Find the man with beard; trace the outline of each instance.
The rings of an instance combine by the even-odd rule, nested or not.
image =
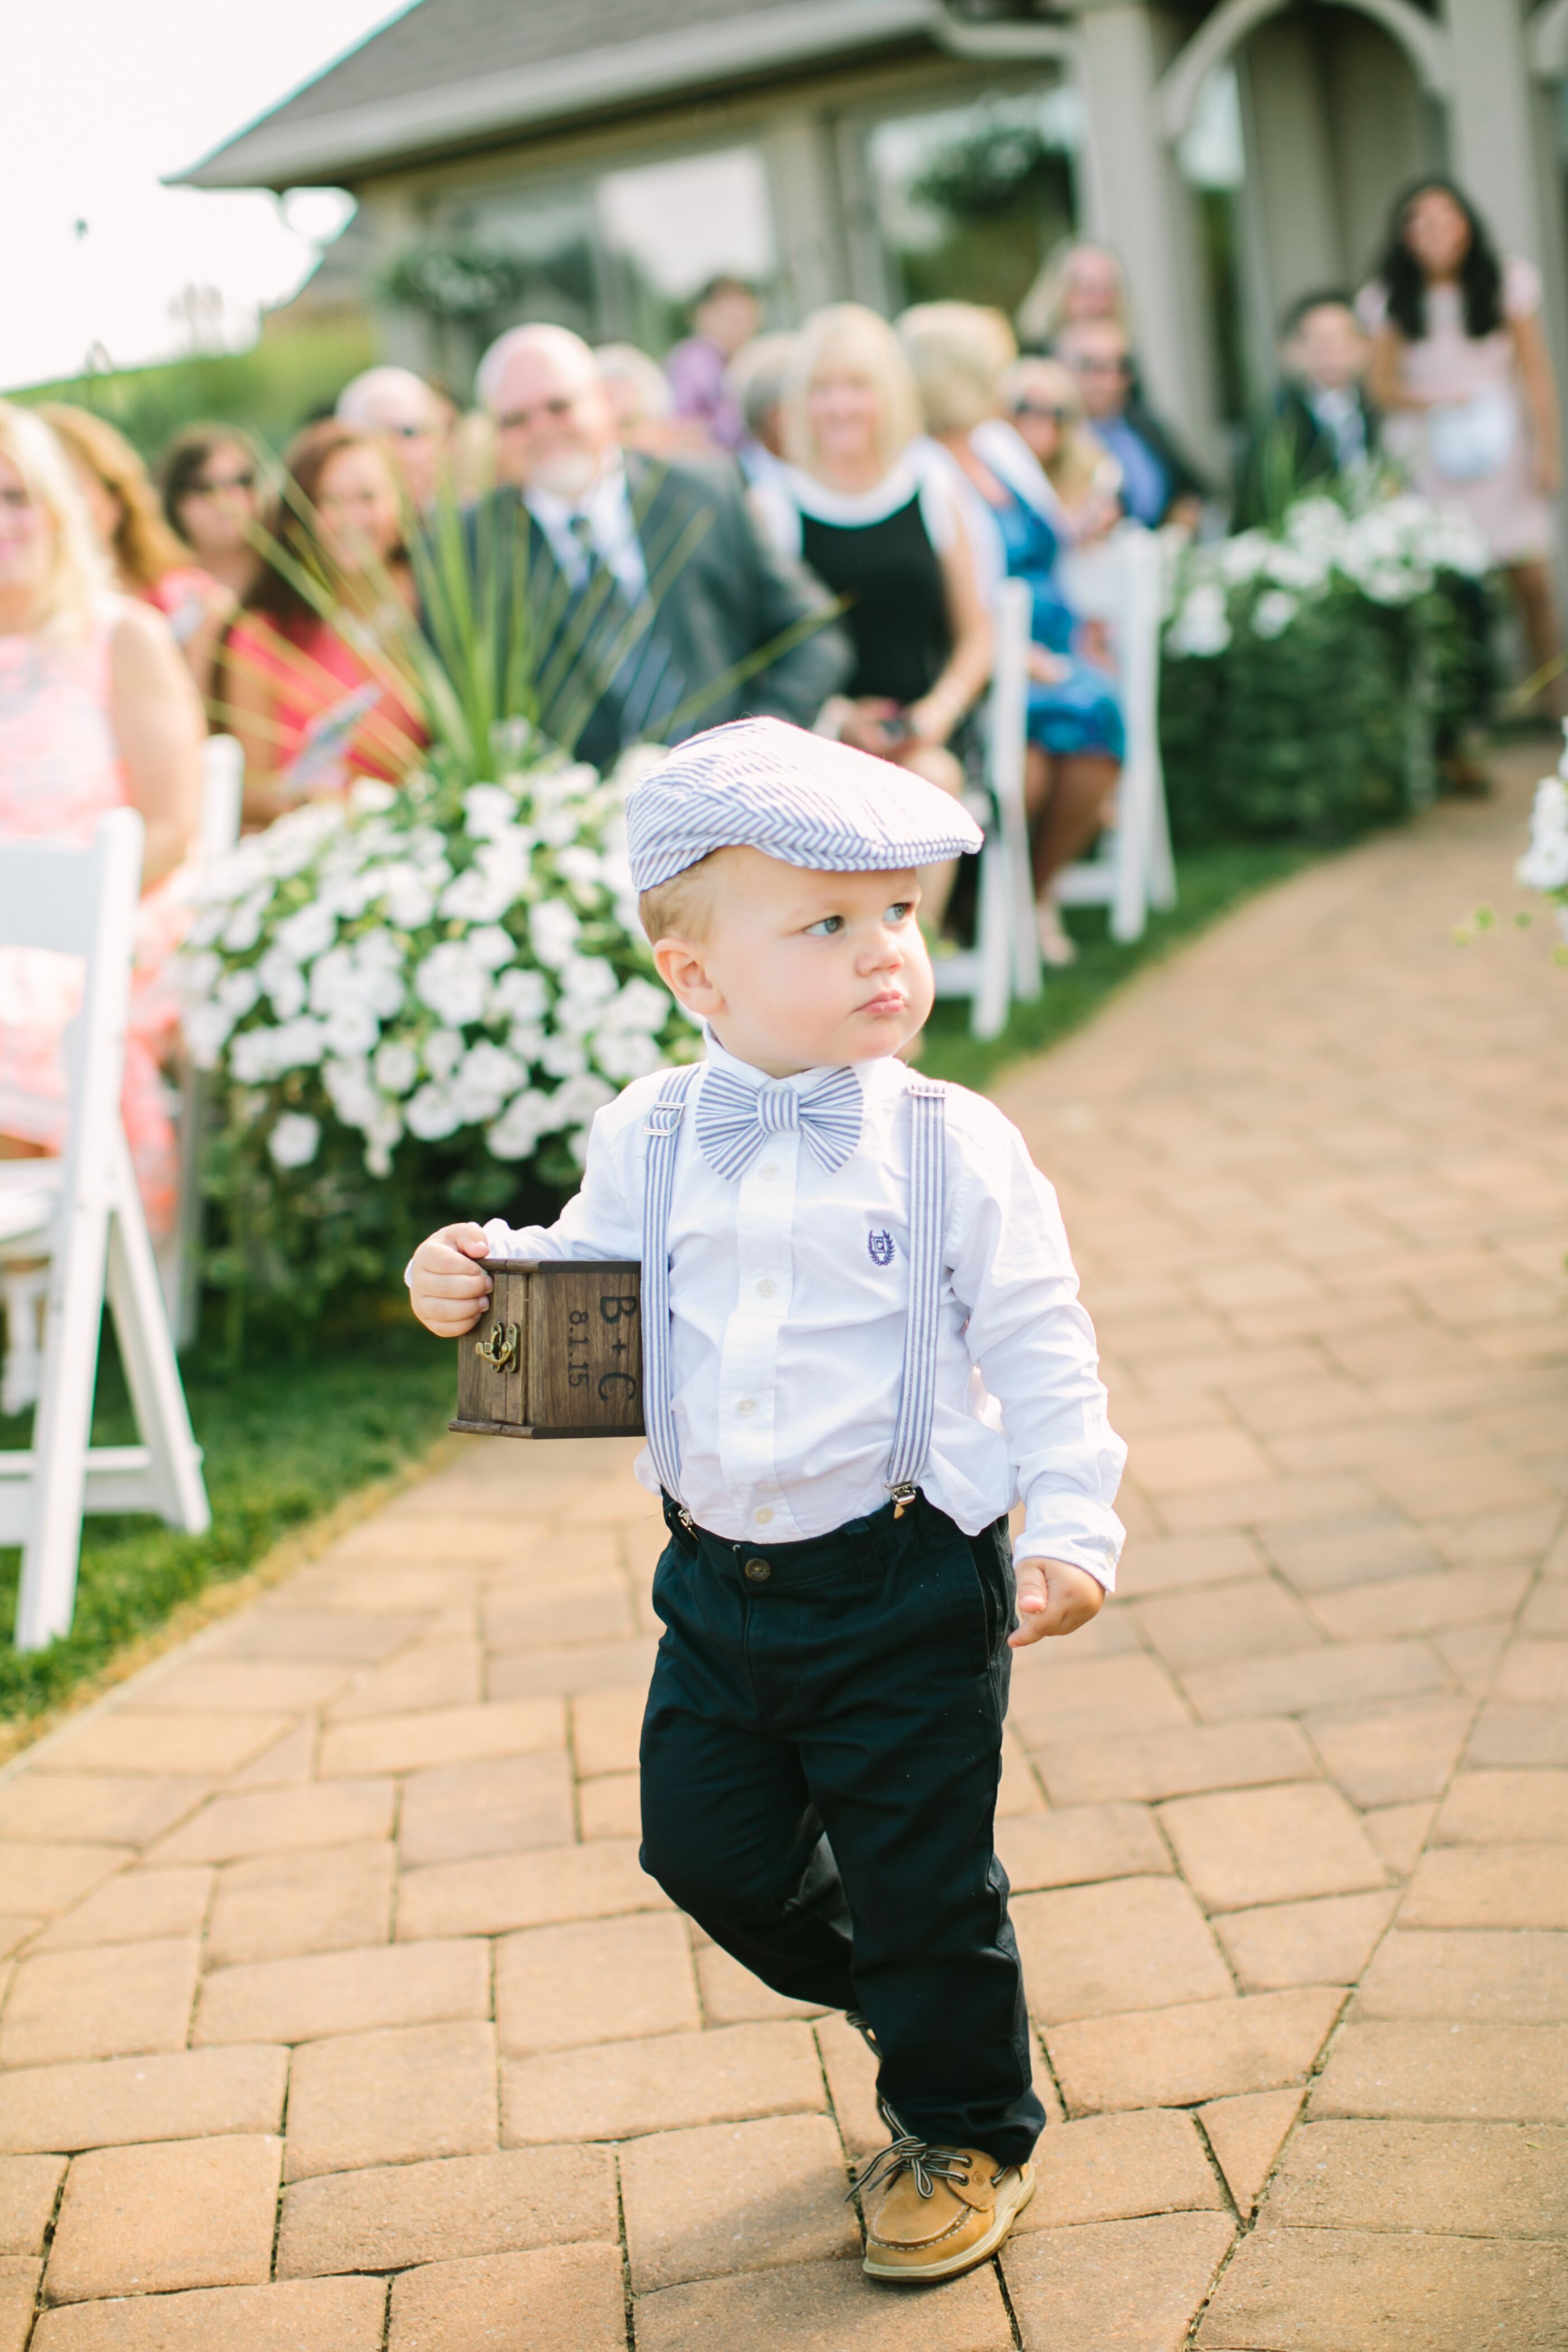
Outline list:
[[[809,727],[850,666],[847,640],[823,615],[824,594],[772,554],[753,524],[739,479],[729,467],[666,465],[618,446],[614,413],[590,348],[567,329],[540,323],[510,331],[487,352],[478,373],[478,397],[496,424],[498,488],[475,531],[493,530],[500,556],[521,544],[531,640],[527,654],[543,730],[602,769],[635,740],[671,741],[738,716],[773,715]]]

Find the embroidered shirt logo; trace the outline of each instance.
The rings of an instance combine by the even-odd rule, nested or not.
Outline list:
[[[892,1234],[885,1230],[874,1230],[868,1235],[868,1250],[872,1262],[880,1268],[890,1265],[896,1251]]]

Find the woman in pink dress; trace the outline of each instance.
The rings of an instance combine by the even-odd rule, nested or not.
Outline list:
[[[331,418],[305,428],[285,456],[286,486],[266,517],[265,541],[291,558],[286,568],[266,559],[226,639],[219,666],[223,721],[242,743],[246,761],[244,812],[247,825],[264,825],[307,798],[342,796],[357,775],[397,781],[416,760],[427,739],[405,696],[412,690],[406,643],[416,604],[412,570],[404,548],[404,505],[383,445]],[[297,584],[300,572],[323,583],[337,608],[330,626]]]
[[[1509,583],[1525,635],[1532,672],[1547,667],[1561,649],[1552,579],[1554,501],[1562,481],[1557,388],[1541,321],[1542,274],[1526,259],[1498,257],[1481,220],[1462,193],[1447,181],[1432,177],[1405,194],[1395,206],[1390,243],[1378,280],[1363,290],[1356,308],[1374,341],[1368,388],[1386,415],[1384,446],[1409,473],[1416,491],[1436,503],[1462,508],[1480,531]]]
[[[113,593],[78,485],[59,441],[37,415],[0,401],[0,839],[47,839],[86,845],[106,812],[129,803],[144,820],[143,901],[126,1052],[124,1116],[149,1222],[156,1234],[169,1229],[175,1207],[176,1161],[174,1129],[158,1062],[173,1042],[176,1012],[159,978],[177,927],[165,882],[184,857],[196,826],[204,727],[198,698],[166,623],[146,605]],[[42,951],[0,948],[0,1158],[58,1152],[64,1143],[66,1099],[61,1034],[80,1002],[78,960]]]
[[[194,562],[164,520],[153,485],[139,454],[110,424],[92,412],[67,404],[48,403],[38,410],[65,448],[77,475],[100,549],[109,560],[117,589],[153,606],[167,619],[204,700],[211,695],[215,658],[221,637],[237,607],[233,593]]]

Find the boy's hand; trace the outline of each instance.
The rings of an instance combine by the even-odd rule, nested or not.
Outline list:
[[[447,1225],[420,1244],[410,1262],[407,1279],[415,1316],[436,1336],[458,1339],[481,1320],[491,1294],[492,1283],[481,1262],[489,1255],[484,1231],[478,1223],[468,1223]]]
[[[1023,1648],[1044,1637],[1068,1634],[1093,1618],[1103,1603],[1106,1591],[1093,1576],[1075,1566],[1049,1559],[1024,1559],[1017,1563],[1016,1572],[1019,1628],[1009,1636],[1009,1647]]]

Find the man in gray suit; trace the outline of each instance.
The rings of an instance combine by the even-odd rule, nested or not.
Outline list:
[[[485,355],[478,374],[479,399],[496,423],[499,488],[482,519],[525,564],[531,655],[542,726],[601,768],[632,740],[671,740],[744,714],[771,714],[810,727],[851,666],[847,640],[826,615],[826,595],[804,575],[785,569],[755,528],[739,478],[730,467],[665,464],[618,447],[612,411],[589,346],[561,327],[536,324],[510,331]]]

